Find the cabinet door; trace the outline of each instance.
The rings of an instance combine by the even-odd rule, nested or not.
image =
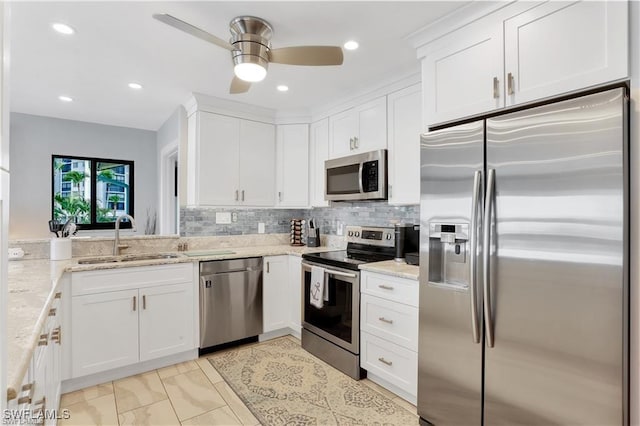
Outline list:
[[[309,126],[305,124],[296,124],[292,125],[279,125],[277,131],[277,196],[276,205],[284,207],[307,207],[309,203]]]
[[[199,171],[197,181],[193,184],[197,185],[199,198],[198,205],[231,205],[236,203],[237,192],[240,188],[238,180],[239,172],[239,159],[240,119],[204,112],[198,112],[198,121],[199,137],[198,150],[195,154],[194,162],[188,162],[192,164],[197,164]]]
[[[72,297],[71,340],[72,378],[79,377],[127,365],[138,363],[138,312],[139,306],[138,289],[77,296]]]
[[[289,320],[290,326],[295,332],[300,332],[301,328],[302,304],[301,292],[302,284],[302,268],[301,263],[302,259],[300,256],[290,255],[288,261],[288,269],[289,273],[288,282],[288,289],[287,294],[290,299],[289,306],[290,306],[289,311],[290,316]]]
[[[438,44],[439,48],[424,58],[422,63],[423,85],[423,129],[433,124],[456,119],[492,110],[504,106],[503,94],[500,89],[503,75],[503,36],[501,23],[484,20],[443,37]]]
[[[195,328],[193,310],[197,308],[194,304],[194,282],[166,285],[140,289],[140,313],[139,317],[140,339],[140,361],[144,361],[190,350],[196,347],[194,336]]]
[[[289,302],[290,300],[288,292],[288,255],[276,256],[264,257],[263,270],[263,320],[265,333],[271,331],[287,327],[289,323]]]
[[[628,5],[626,1],[579,1],[575,2],[547,2],[505,21],[505,73],[512,76],[512,94],[507,96],[507,106],[583,88],[627,77],[628,73]]]
[[[275,173],[276,161],[275,130],[274,125],[245,120],[240,120],[240,194],[240,204],[254,206],[273,206],[275,198]]]
[[[311,124],[310,133],[310,145],[311,149],[310,162],[310,203],[312,207],[319,207],[330,205],[324,198],[325,192],[324,162],[329,158],[329,119],[325,119]]]
[[[354,141],[355,151],[364,152],[387,148],[387,108],[386,97],[383,96],[355,108],[358,126]]]
[[[388,162],[389,204],[418,204],[420,200],[420,141],[421,119],[421,85],[418,84],[388,95]]]
[[[350,109],[341,113],[334,115],[329,118],[329,154],[330,158],[338,158],[350,154],[355,148],[353,139],[357,136],[358,127],[357,116],[354,110]]]

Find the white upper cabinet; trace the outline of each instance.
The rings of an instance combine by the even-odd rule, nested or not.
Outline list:
[[[328,206],[329,202],[324,199],[325,191],[324,163],[329,157],[329,119],[325,119],[312,123],[310,127],[310,148],[311,152],[310,159],[310,203],[312,207],[317,207]]]
[[[273,206],[275,201],[275,125],[254,121],[241,119],[202,111],[198,111],[189,117],[187,160],[188,166],[187,205],[194,206],[242,205],[251,206]]]
[[[292,124],[290,125],[278,125],[277,130],[277,184],[276,205],[284,207],[307,207],[309,203],[309,124]]]
[[[584,1],[515,2],[442,37],[419,49],[423,57],[423,131],[428,126],[574,91],[628,77],[628,4],[624,1]]]
[[[416,84],[388,95],[387,102],[388,108],[388,172],[389,194],[388,200],[389,204],[418,204],[420,200],[420,140],[421,118],[421,84]]]
[[[240,137],[239,178],[240,204],[254,206],[273,206],[275,199],[275,125],[240,119]]]
[[[371,101],[329,117],[329,158],[338,158],[346,155],[387,148],[387,136],[386,121],[387,117],[386,104],[386,97],[382,96]]]
[[[422,65],[424,93],[425,124],[437,123],[492,110],[502,106],[500,87],[503,71],[502,42],[502,32],[500,26],[492,26],[473,24],[449,35],[442,43],[443,47],[425,58]]]
[[[192,204],[203,205],[227,205],[236,203],[236,192],[239,187],[239,149],[240,133],[239,120],[231,117],[203,112],[198,112],[189,119],[190,130],[193,121],[198,133],[199,140],[194,150],[199,147],[199,153],[195,153],[194,161],[189,163],[199,170],[194,185],[197,189],[197,193],[193,195],[198,199]]]
[[[627,23],[628,3],[620,1],[553,2],[545,3],[505,21],[505,70],[507,81],[506,106],[513,105],[545,97],[627,77],[628,32]]]

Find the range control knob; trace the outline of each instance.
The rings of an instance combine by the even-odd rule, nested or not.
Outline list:
[[[355,232],[355,237],[360,237],[360,232],[358,231]]]
[[[348,236],[351,237],[354,235],[353,231],[348,231]]]
[[[387,235],[386,233],[386,238],[387,240],[391,240],[392,239],[392,235],[388,233]]]

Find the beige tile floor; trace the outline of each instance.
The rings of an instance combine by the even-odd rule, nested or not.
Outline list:
[[[197,360],[185,362],[141,374],[83,389],[62,395],[60,408],[70,410],[70,418],[59,422],[59,426],[121,425],[259,425],[258,421],[223,379],[205,358],[201,357]],[[416,415],[416,407],[367,379],[361,381],[396,402]]]

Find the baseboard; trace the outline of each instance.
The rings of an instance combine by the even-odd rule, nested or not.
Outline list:
[[[380,377],[369,371],[367,371],[367,378],[400,397],[414,405],[417,405],[417,396],[410,394],[404,390]]]
[[[66,393],[92,386],[142,373],[186,361],[193,360],[198,358],[198,350],[194,349],[177,354],[152,360],[146,361],[123,367],[63,381],[61,387],[61,393]]]
[[[275,330],[265,333],[262,334],[258,336],[260,342],[266,341],[291,334],[293,330],[287,327],[284,328]]]

